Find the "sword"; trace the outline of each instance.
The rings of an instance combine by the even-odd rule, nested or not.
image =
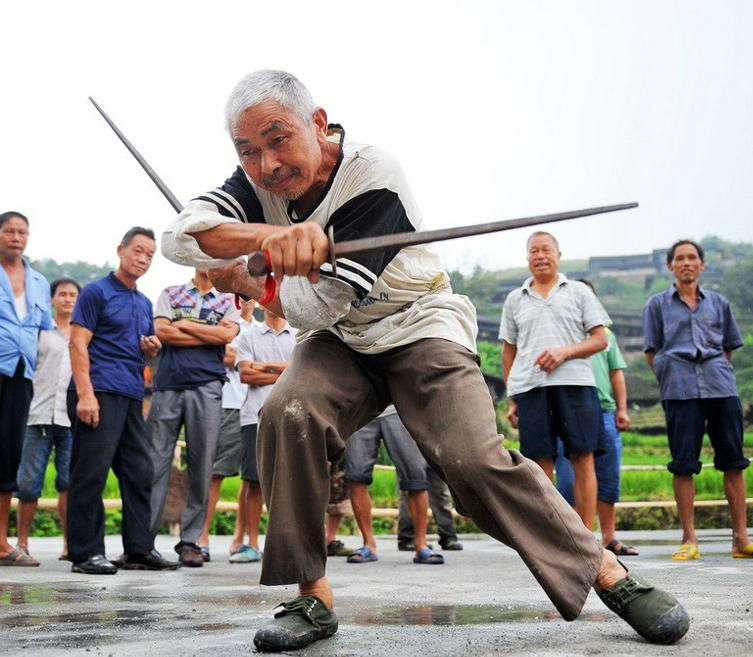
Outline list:
[[[417,232],[409,232],[352,240],[335,244],[333,226],[329,226],[328,233],[330,261],[334,275],[336,275],[336,258],[340,256],[353,255],[366,252],[399,249],[411,246],[503,231],[629,209],[639,207],[637,202],[622,204],[492,222],[468,226]],[[167,186],[93,98],[89,97],[90,101],[176,211],[181,212],[183,207]],[[265,283],[265,293],[259,301],[264,306],[274,298],[276,284],[271,274],[271,266],[268,253],[258,251],[249,255],[247,265],[250,276],[267,276]]]

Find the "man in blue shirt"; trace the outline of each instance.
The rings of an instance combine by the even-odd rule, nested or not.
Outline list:
[[[700,287],[699,279],[704,266],[704,250],[698,243],[681,239],[667,251],[667,264],[676,281],[667,291],[650,297],[644,310],[644,350],[658,380],[667,423],[671,460],[667,468],[674,474],[673,484],[683,535],[682,544],[671,558],[682,561],[700,558],[698,539],[694,529],[694,506],[695,488],[693,476],[701,471],[700,454],[704,432],[708,433],[715,453],[714,466],[724,472],[724,486],[729,505],[733,534],[732,557],[753,559],[753,545],[747,534],[744,470],[751,463],[743,454],[743,415],[731,361],[732,351],[744,344],[727,300],[720,294]]]
[[[171,286],[163,290],[155,306],[154,320],[157,336],[164,345],[154,382],[154,391],[147,422],[154,469],[152,500],[151,535],[157,535],[167,495],[170,470],[180,429],[184,426],[187,448],[188,496],[181,517],[180,541],[175,548],[184,567],[201,567],[205,563],[198,542],[202,534],[206,513],[213,465],[221,423],[222,386],[226,379],[224,362],[225,348],[239,332],[239,326],[232,295],[218,292],[211,283],[206,270],[197,269],[192,280],[184,284]]]
[[[72,458],[68,497],[68,553],[73,572],[92,574],[115,574],[118,568],[105,558],[104,533],[105,516],[101,498],[111,466],[119,480],[123,504],[122,530],[126,569],[168,570],[178,568],[178,563],[166,561],[155,549],[149,529],[152,466],[142,410],[145,359],[155,356],[162,345],[154,334],[151,303],[136,287],[136,282],[149,269],[156,247],[153,231],[135,226],[127,232],[118,247],[119,268],[107,276],[88,285],[82,290],[73,314],[70,343],[73,380],[68,399],[68,412],[74,422]]]
[[[7,542],[7,534],[12,492],[17,489],[16,478],[22,452],[23,441],[32,393],[32,381],[35,369],[39,331],[52,328],[50,309],[50,287],[42,275],[33,269],[23,258],[29,235],[29,219],[17,212],[0,213],[0,566],[39,566],[38,562]]]

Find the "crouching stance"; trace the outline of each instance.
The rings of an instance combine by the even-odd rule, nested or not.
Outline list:
[[[259,249],[267,251],[280,288],[269,307],[299,329],[299,345],[260,413],[258,430],[260,481],[270,514],[260,583],[267,585],[299,584],[300,597],[284,604],[273,620],[258,631],[253,641],[261,651],[298,649],[337,632],[332,590],[325,575],[326,551],[323,519],[328,500],[329,463],[341,458],[347,438],[393,403],[428,464],[450,485],[461,512],[471,517],[481,529],[517,551],[564,618],[575,620],[593,586],[607,605],[650,641],[670,644],[685,635],[690,621],[675,598],[627,572],[612,553],[604,551],[538,466],[513,450],[505,450],[497,433],[493,406],[479,368],[475,350],[476,314],[468,299],[454,294],[438,256],[426,245],[338,258],[336,275],[328,261],[328,244],[323,228],[333,226],[336,241],[425,229],[401,168],[391,156],[372,146],[349,142],[341,125],[327,123],[327,115],[295,77],[284,72],[260,71],[241,80],[227,103],[227,126],[242,164],[222,186],[190,202],[163,237],[163,253],[176,262],[210,268],[215,284],[257,299],[263,294],[264,280],[250,277],[240,256]]]

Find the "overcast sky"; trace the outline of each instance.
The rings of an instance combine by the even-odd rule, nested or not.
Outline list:
[[[114,263],[115,246],[127,228],[138,223],[162,231],[174,212],[86,99],[93,95],[183,202],[221,183],[236,166],[234,151],[223,127],[222,111],[227,95],[240,77],[258,68],[281,68],[295,73],[352,140],[380,145],[402,161],[429,228],[440,228],[638,200],[640,209],[554,225],[565,258],[640,253],[668,246],[675,238],[714,235],[733,241],[751,241],[753,210],[753,3],[743,0],[642,0],[440,1],[324,2],[183,1],[1,3],[2,53],[0,60],[0,211],[15,209],[30,217],[32,231],[27,256]],[[498,269],[525,265],[524,244],[529,229],[438,245],[449,267]],[[190,271],[158,257],[140,287],[154,299],[162,287],[188,279]]]

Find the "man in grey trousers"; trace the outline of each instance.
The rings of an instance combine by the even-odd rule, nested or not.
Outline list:
[[[237,318],[232,295],[218,292],[212,285],[205,270],[197,269],[192,280],[182,285],[169,286],[161,293],[154,310],[156,333],[164,346],[154,381],[154,390],[147,423],[154,464],[151,528],[152,536],[157,535],[166,499],[171,464],[181,427],[185,427],[188,471],[188,495],[182,515],[180,540],[175,549],[183,566],[200,567],[204,563],[198,543],[204,524],[210,482],[221,422],[222,385],[225,380],[224,349],[239,331],[239,323],[227,316],[232,315]]]

